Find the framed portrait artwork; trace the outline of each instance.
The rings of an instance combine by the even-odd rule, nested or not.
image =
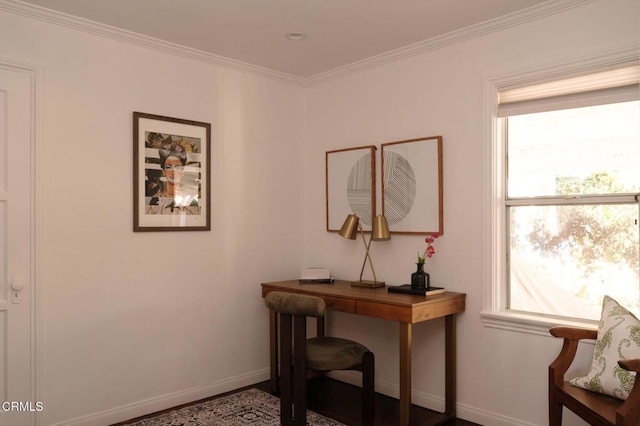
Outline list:
[[[134,164],[133,168],[134,220],[134,232],[153,231],[207,231],[211,229],[210,161],[211,143],[211,124],[137,112],[133,112],[133,132]]]
[[[386,217],[391,234],[423,234],[444,233],[443,224],[442,139],[441,135],[381,144],[382,170],[382,199],[383,213]]]
[[[364,231],[370,231],[375,217],[376,200],[375,195],[376,191],[375,184],[375,146],[365,146],[326,152],[326,231],[339,231],[349,214],[356,214],[359,218]]]

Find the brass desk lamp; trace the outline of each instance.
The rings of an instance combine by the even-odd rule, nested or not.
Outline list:
[[[385,281],[378,281],[370,254],[370,247],[371,241],[385,241],[390,239],[390,234],[387,222],[385,217],[381,215],[375,217],[369,241],[367,242],[361,225],[358,216],[354,214],[349,214],[346,219],[338,234],[347,239],[356,240],[358,230],[360,231],[366,252],[361,271],[360,276],[358,281],[352,281],[351,284],[353,286],[375,288],[376,287],[385,287]],[[373,281],[362,279],[363,273],[368,258],[373,276]]]

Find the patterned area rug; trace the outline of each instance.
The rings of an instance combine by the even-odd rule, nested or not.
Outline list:
[[[256,426],[280,426],[280,402],[278,398],[268,393],[255,389],[250,389],[236,394],[208,401],[179,409],[163,414],[128,424],[132,426],[243,426],[247,425]],[[343,424],[307,410],[307,424],[311,426],[344,426]]]

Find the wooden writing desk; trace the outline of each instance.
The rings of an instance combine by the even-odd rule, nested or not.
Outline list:
[[[352,287],[348,281],[337,281],[332,284],[300,284],[297,280],[280,282],[262,283],[262,297],[272,291],[280,291],[305,294],[325,299],[327,309],[395,321],[399,322],[399,335],[400,373],[399,382],[400,426],[408,426],[411,403],[411,366],[412,324],[445,316],[445,410],[435,424],[443,423],[455,417],[456,405],[456,335],[455,314],[464,311],[466,294],[447,292],[429,297],[395,293],[388,293],[387,288],[372,288]],[[270,315],[270,328],[271,382],[274,390],[278,390],[278,366],[277,315],[272,311]],[[319,322],[318,331],[324,333],[324,322]]]

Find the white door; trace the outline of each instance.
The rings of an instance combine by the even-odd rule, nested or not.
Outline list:
[[[34,306],[32,302],[34,232],[33,187],[34,174],[32,157],[34,112],[32,96],[33,86],[33,73],[0,63],[0,425],[22,426],[34,424],[36,412],[44,409],[34,399],[34,388],[33,335]]]

